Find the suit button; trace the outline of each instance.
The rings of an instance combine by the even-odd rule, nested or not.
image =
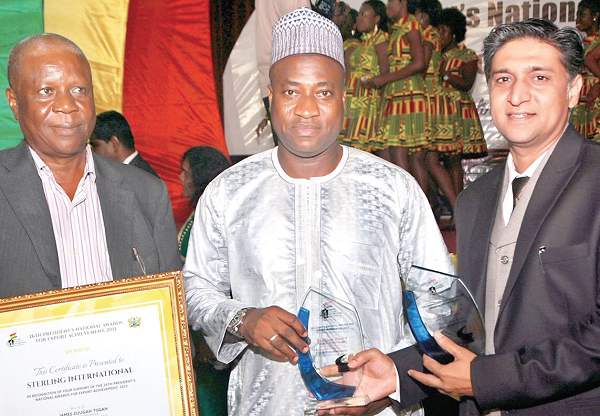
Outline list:
[[[505,256],[502,256],[500,260],[502,264],[506,264],[510,261],[509,260],[508,256],[504,255]]]
[[[499,308],[501,306],[502,300],[500,300],[502,299],[498,300],[497,305]]]

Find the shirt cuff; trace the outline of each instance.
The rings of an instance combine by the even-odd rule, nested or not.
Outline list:
[[[388,396],[389,398],[398,402],[399,403],[401,402],[400,391],[400,380],[397,368],[395,365],[394,368],[396,379],[396,391]]]

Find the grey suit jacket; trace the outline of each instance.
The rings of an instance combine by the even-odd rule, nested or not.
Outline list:
[[[148,274],[181,269],[181,262],[177,248],[175,227],[170,203],[166,187],[162,181],[138,169],[94,155],[97,188],[101,205],[113,278],[118,279],[142,275],[141,268],[134,258],[132,248],[136,248],[145,265]],[[27,145],[24,141],[16,147],[0,152],[0,298],[62,288],[57,250],[49,211],[41,182]]]
[[[461,407],[461,415],[477,415],[479,411],[497,408],[525,415],[600,415],[600,272],[599,268],[600,232],[600,146],[583,138],[570,125],[559,141],[540,177],[528,205],[518,237],[513,261],[494,333],[495,355],[477,357],[472,364],[471,373],[476,401],[466,400]],[[459,274],[471,290],[481,310],[485,312],[485,291],[489,243],[504,174],[504,164],[468,187],[459,197],[456,213]],[[401,393],[404,406],[433,392],[405,376],[407,368],[423,369],[416,348],[409,348],[393,355],[401,377]]]

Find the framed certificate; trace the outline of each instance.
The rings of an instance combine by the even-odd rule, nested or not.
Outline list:
[[[171,272],[9,298],[0,299],[0,392],[0,414],[63,416],[131,416],[141,415],[196,416],[197,411],[183,283],[180,272]]]

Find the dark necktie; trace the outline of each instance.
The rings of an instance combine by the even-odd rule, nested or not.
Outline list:
[[[512,182],[513,200],[513,210],[515,207],[517,202],[520,197],[524,187],[530,178],[526,176],[521,176],[523,177],[518,177],[514,178]]]

